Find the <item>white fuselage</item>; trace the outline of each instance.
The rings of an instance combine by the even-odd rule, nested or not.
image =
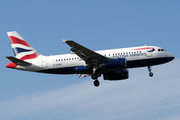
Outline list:
[[[145,66],[149,66],[161,64],[171,61],[174,57],[174,55],[170,53],[159,47],[153,46],[142,46],[138,47],[134,47],[118,49],[103,50],[99,51],[94,51],[100,54],[109,58],[125,58],[127,63],[126,68],[141,67]],[[23,66],[19,65],[15,68],[17,69],[29,71],[39,72],[59,74],[70,74],[77,73],[74,69],[75,67],[80,66],[86,66],[86,65],[85,61],[80,58],[75,54],[62,54],[64,55],[45,56],[41,55],[37,58],[28,60],[24,60],[33,64],[29,66]]]

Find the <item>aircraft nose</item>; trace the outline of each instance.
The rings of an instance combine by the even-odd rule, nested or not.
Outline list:
[[[176,57],[171,53],[169,53],[168,57],[172,60]]]

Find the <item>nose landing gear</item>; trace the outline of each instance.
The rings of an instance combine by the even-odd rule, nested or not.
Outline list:
[[[148,66],[149,76],[152,77],[153,76],[153,72],[152,74],[151,69],[152,71],[151,66]]]

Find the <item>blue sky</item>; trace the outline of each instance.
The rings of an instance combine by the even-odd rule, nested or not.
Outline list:
[[[179,53],[180,25],[180,2],[175,0],[171,1],[154,0],[150,1],[106,1],[102,0],[96,1],[71,1],[73,0],[63,1],[54,0],[48,1],[39,0],[37,1],[9,0],[7,1],[1,1],[0,8],[0,35],[1,37],[0,42],[1,46],[0,52],[1,56],[0,73],[0,119],[8,120],[31,119],[112,119],[145,120],[143,119],[171,120],[180,119],[180,107],[179,76],[178,76],[180,57]],[[34,73],[15,70],[4,68],[9,61],[5,56],[12,56],[13,54],[6,32],[17,31],[24,38],[40,53],[44,55],[52,55],[70,53],[69,46],[62,43],[61,38],[73,40],[93,50],[98,50],[139,46],[146,44],[162,47],[175,55],[176,59],[168,64],[153,67],[154,77],[149,79],[147,68],[130,69],[130,77],[128,80],[115,82],[105,81],[100,78],[101,86],[98,88],[94,88],[91,78],[86,78],[80,79],[75,75],[53,75]]]

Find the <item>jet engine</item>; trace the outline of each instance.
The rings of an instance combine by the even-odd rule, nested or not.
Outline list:
[[[129,71],[126,69],[118,71],[114,72],[106,73],[103,74],[104,80],[120,80],[127,79],[129,76]]]

